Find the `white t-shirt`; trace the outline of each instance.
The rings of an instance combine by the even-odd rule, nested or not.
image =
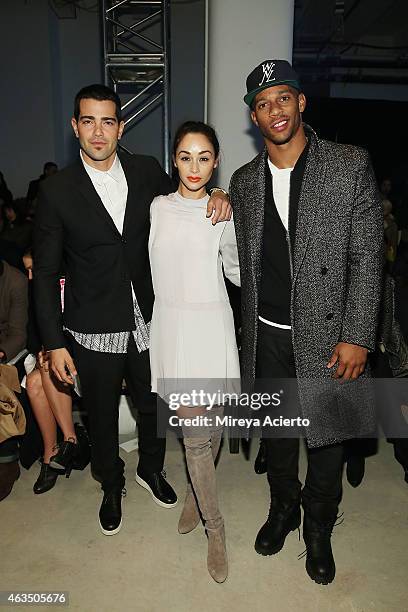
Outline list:
[[[277,209],[282,222],[286,230],[288,230],[289,201],[290,183],[290,179],[293,168],[286,168],[282,169],[278,168],[268,159],[268,165],[272,175],[273,183],[273,195],[276,206]]]

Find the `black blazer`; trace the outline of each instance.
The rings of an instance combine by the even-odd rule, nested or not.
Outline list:
[[[150,321],[154,297],[151,278],[148,251],[148,243],[150,224],[150,205],[155,195],[171,193],[172,187],[171,180],[154,158],[120,153],[119,157],[128,182],[128,195],[122,236],[118,231],[98,195],[80,159],[75,164],[64,169],[41,183],[35,219],[34,240],[34,297],[37,319],[43,343],[48,350],[64,346],[63,325],[75,331],[90,333],[116,332],[135,329],[130,280],[133,286],[145,322]],[[65,311],[61,314],[59,280],[62,267],[66,276],[65,293]]]

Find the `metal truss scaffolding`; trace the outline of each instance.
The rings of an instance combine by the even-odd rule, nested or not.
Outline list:
[[[163,136],[163,149],[164,167],[168,173],[170,169],[170,39],[169,16],[169,0],[102,0],[102,29],[103,35],[105,84],[114,88],[122,99],[131,95],[122,105],[126,132],[133,127],[146,116],[147,111],[158,104],[162,106]]]

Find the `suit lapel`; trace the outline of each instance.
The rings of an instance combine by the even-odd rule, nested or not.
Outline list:
[[[125,235],[126,231],[129,226],[132,214],[132,204],[136,201],[139,184],[139,174],[135,170],[134,165],[130,163],[130,155],[120,154],[119,157],[126,178],[128,189],[124,221],[122,234]]]
[[[110,225],[110,226],[115,233],[119,234],[119,233],[110,215],[103,204],[93,185],[91,180],[83,166],[81,159],[78,163],[78,176],[77,187],[86,200],[96,211],[103,220]]]
[[[266,149],[256,157],[248,170],[247,194],[251,195],[244,199],[248,208],[246,218],[249,223],[249,236],[253,261],[253,268],[255,272],[258,288],[260,283],[262,269],[261,260],[264,225],[265,195],[265,189],[266,179],[265,175],[266,165]]]
[[[311,234],[315,217],[319,207],[326,171],[326,164],[321,152],[316,134],[310,128],[305,131],[311,140],[309,150],[307,156],[306,164],[299,198],[295,241],[293,273],[293,282],[295,281],[304,257]]]

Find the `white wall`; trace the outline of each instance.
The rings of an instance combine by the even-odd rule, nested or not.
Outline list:
[[[252,128],[247,107],[243,101],[243,97],[246,92],[245,83],[247,75],[264,59],[284,59],[291,60],[293,31],[294,0],[207,0],[209,17],[208,26],[208,120],[215,128],[219,136],[223,155],[218,176],[218,185],[227,186],[233,171],[251,159],[262,145],[257,132]]]

